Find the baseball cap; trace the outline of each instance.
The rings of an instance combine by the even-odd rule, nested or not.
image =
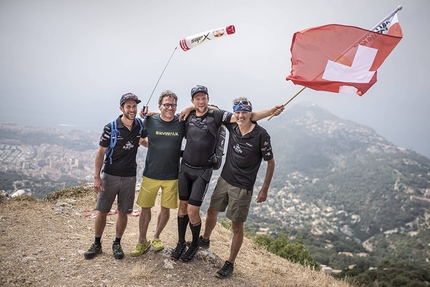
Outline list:
[[[141,102],[135,94],[131,93],[127,93],[123,95],[122,94],[120,101],[120,106],[123,106],[124,103],[128,101],[135,101],[138,105]]]
[[[208,88],[202,85],[197,85],[191,89],[191,97],[192,99],[194,95],[199,92],[203,92],[207,94],[209,96],[208,92]]]

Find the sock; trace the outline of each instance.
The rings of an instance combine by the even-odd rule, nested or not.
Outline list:
[[[179,215],[178,216],[178,237],[179,242],[184,243],[185,241],[185,236],[187,227],[189,220],[188,214],[183,216]]]
[[[190,221],[190,227],[192,234],[192,245],[194,246],[198,246],[199,244],[199,237],[201,229],[201,221],[193,225]]]
[[[115,243],[120,243],[121,239],[122,238],[115,237]]]
[[[101,244],[101,236],[95,236],[95,243],[100,244]]]

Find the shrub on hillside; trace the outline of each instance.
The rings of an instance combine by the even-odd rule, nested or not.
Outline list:
[[[83,184],[83,185],[67,188],[48,194],[45,196],[45,200],[49,201],[53,201],[59,199],[59,198],[70,197],[80,197],[85,196],[90,193],[96,194],[92,185],[87,184]]]
[[[304,247],[301,236],[299,237],[293,242],[288,240],[285,234],[281,234],[278,238],[274,239],[267,235],[258,235],[254,238],[254,242],[259,245],[262,246],[272,253],[296,263],[298,263],[306,267],[310,267],[316,270],[321,270],[320,264],[313,259],[309,252],[309,249]]]

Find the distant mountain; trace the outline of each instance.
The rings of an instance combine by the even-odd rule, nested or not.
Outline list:
[[[250,215],[256,222],[267,222],[270,229],[306,228],[314,235],[321,236],[332,234],[343,237],[361,245],[369,252],[382,248],[386,249],[379,257],[420,261],[421,265],[429,266],[430,248],[426,245],[430,240],[430,160],[414,151],[397,147],[379,135],[372,129],[337,117],[313,103],[301,103],[293,106],[269,123],[262,121],[261,123],[268,131],[272,138],[276,164],[276,171],[271,187],[269,205],[254,205]],[[412,249],[401,251],[396,242],[409,241],[423,240],[427,243],[417,244]],[[261,185],[263,178],[261,174],[257,185]],[[264,164],[260,172],[265,170]]]

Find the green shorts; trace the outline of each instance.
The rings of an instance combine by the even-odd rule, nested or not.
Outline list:
[[[178,208],[178,180],[157,180],[142,176],[141,188],[140,189],[137,201],[136,203],[141,207],[146,208],[150,208],[154,206],[158,192],[161,188],[161,196],[160,205],[166,208],[173,209]]]
[[[224,212],[228,206],[227,210],[226,215],[232,222],[246,222],[252,198],[253,191],[239,188],[231,185],[225,181],[222,177],[219,177],[217,183],[217,184],[211,197],[210,206],[214,209],[219,212]]]

